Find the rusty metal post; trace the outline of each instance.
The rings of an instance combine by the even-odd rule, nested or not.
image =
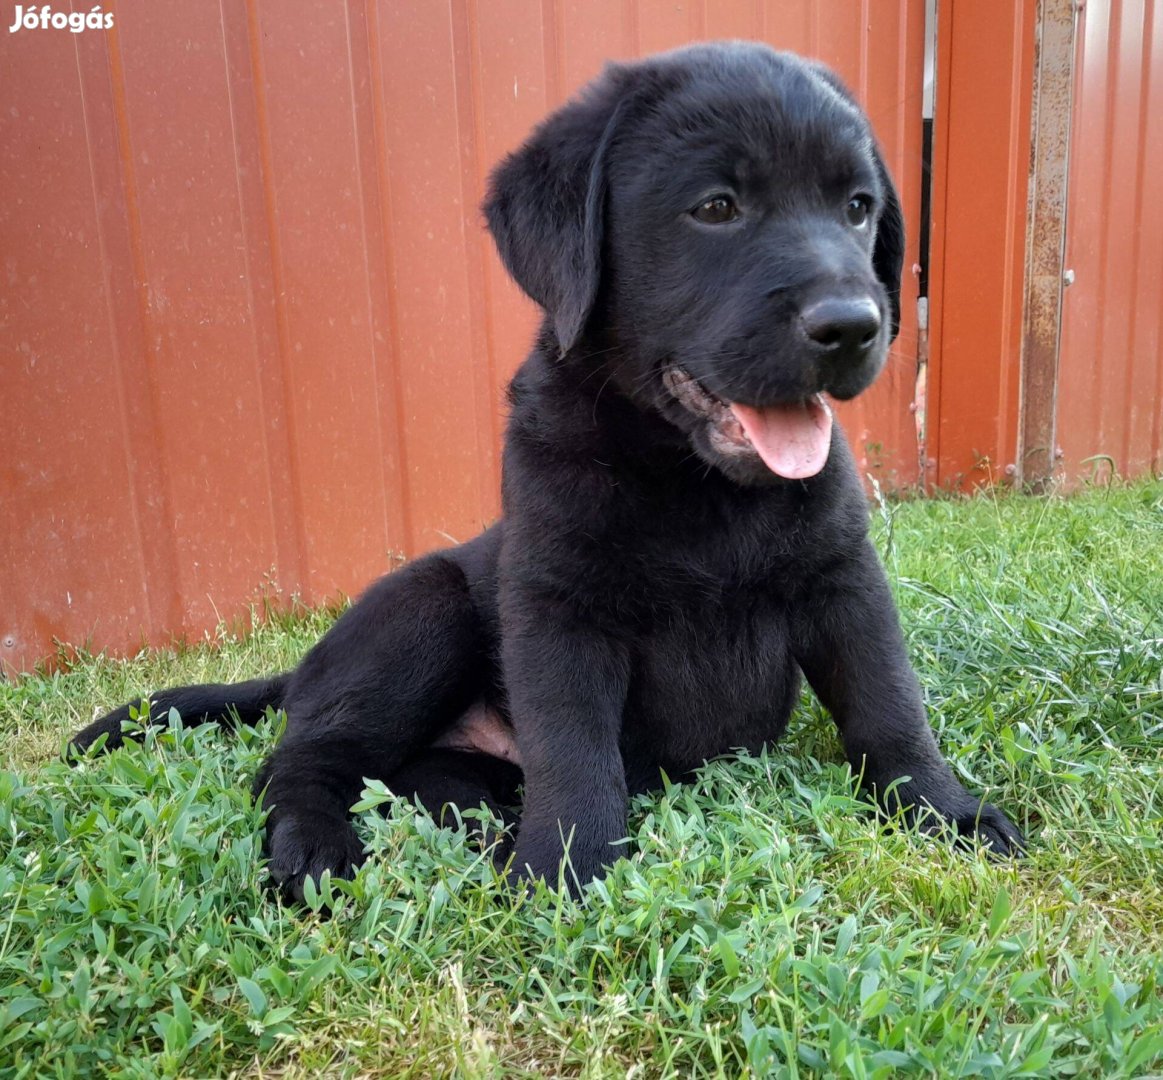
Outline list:
[[[1029,194],[1029,230],[1027,235],[1026,292],[1023,324],[1020,446],[1015,480],[1034,490],[1043,490],[1053,478],[1057,458],[1055,437],[1059,354],[1063,290],[1072,279],[1064,264],[1074,68],[1076,15],[1086,0],[1038,0]]]

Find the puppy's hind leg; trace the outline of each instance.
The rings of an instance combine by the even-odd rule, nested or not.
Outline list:
[[[398,768],[432,742],[483,694],[493,650],[487,616],[480,608],[483,552],[473,549],[490,545],[488,533],[455,552],[426,557],[378,581],[338,622],[309,653],[290,679],[284,703],[288,721],[284,737],[255,780],[255,792],[270,810],[265,838],[271,876],[288,895],[301,900],[305,876],[317,880],[325,869],[343,877],[362,861],[362,849],[350,820],[349,808],[357,799],[365,777],[387,781]]]
[[[522,773],[516,764],[485,753],[434,746],[423,751],[392,775],[387,784],[394,793],[411,799],[426,809],[440,825],[455,825],[452,806],[463,810],[477,810],[482,804],[510,830],[516,826],[518,818],[517,806]],[[474,820],[468,823],[469,830],[485,847],[497,843],[492,853],[493,861],[500,867],[504,865],[512,848],[512,836],[495,832],[487,823]]]

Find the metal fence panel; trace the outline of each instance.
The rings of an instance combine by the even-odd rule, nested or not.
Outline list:
[[[1122,475],[1163,470],[1163,203],[1158,194],[1158,179],[1163,173],[1163,6],[1153,0],[1113,0],[1081,7],[1076,68],[1067,215],[1066,265],[1074,281],[1065,291],[1058,387],[1057,439],[1067,480],[1108,475],[1111,465]]]
[[[0,246],[7,280],[0,296],[0,667],[23,668],[51,653],[57,640],[120,651],[204,632],[263,592],[312,600],[359,589],[398,559],[470,536],[499,514],[499,443],[504,422],[503,388],[531,339],[536,312],[504,276],[477,212],[488,170],[547,111],[597,72],[604,59],[633,56],[702,38],[745,36],[819,56],[838,67],[868,107],[900,184],[913,240],[905,266],[915,263],[920,174],[923,2],[568,0],[307,0],[194,5],[185,0],[125,0],[111,30],[0,32]],[[868,397],[841,411],[859,460],[889,482],[914,483],[915,283],[910,274],[904,292],[905,325],[888,371]]]

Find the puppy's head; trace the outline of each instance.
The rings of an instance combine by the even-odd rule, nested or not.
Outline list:
[[[550,117],[495,173],[484,212],[503,259],[520,286],[548,312],[564,359],[597,351],[611,358],[611,383],[682,430],[702,458],[742,484],[807,477],[824,468],[831,442],[831,414],[823,395],[845,400],[865,389],[880,371],[899,324],[899,291],[904,242],[900,205],[865,116],[835,75],[820,66],[752,43],[697,45],[634,64],[611,65],[583,94]]]

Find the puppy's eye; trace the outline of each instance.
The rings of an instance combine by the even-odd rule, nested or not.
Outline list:
[[[865,195],[857,195],[849,200],[846,207],[846,216],[849,224],[856,229],[863,229],[867,225],[871,209],[871,199]]]
[[[726,195],[716,195],[702,203],[692,211],[692,215],[699,221],[706,224],[722,224],[735,220],[738,216],[738,209],[733,199]]]

